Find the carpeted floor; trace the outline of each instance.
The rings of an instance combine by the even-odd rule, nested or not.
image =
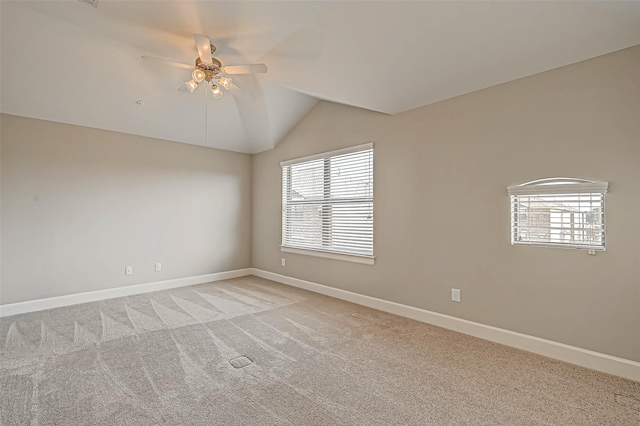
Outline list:
[[[118,425],[502,425],[640,425],[640,384],[593,371],[255,277],[243,278],[3,318],[0,322],[0,423],[7,425]]]

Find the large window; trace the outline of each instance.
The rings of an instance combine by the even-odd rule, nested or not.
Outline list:
[[[286,251],[354,261],[362,263],[373,264],[373,144],[366,144],[345,149],[282,162],[282,250]]]
[[[569,178],[543,179],[508,187],[508,192],[511,197],[511,243],[517,244],[588,249],[592,251],[605,249],[605,197],[608,187],[608,183]]]

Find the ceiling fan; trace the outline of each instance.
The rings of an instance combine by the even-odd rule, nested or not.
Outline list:
[[[266,73],[268,67],[264,64],[254,64],[223,66],[222,62],[212,55],[217,49],[206,36],[199,34],[194,34],[197,49],[199,56],[195,61],[195,65],[184,64],[150,56],[142,55],[143,59],[159,60],[178,67],[192,70],[192,79],[184,83],[178,90],[193,92],[203,80],[211,85],[211,94],[214,99],[218,99],[222,97],[224,93],[221,89],[230,90],[238,89],[238,87],[229,76],[234,75]]]

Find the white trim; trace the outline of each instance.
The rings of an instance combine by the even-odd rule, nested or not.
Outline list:
[[[513,241],[511,245],[516,245],[521,246],[555,248],[566,249],[581,250],[598,251],[605,252],[607,247],[599,245],[590,245],[586,244],[582,245],[572,244],[574,245],[568,244],[548,243],[540,242],[518,241]]]
[[[298,158],[283,161],[280,163],[281,167],[282,167],[302,162],[310,161],[318,159],[323,158],[339,155],[342,155],[362,151],[373,148],[374,144],[372,143],[367,143],[359,145],[336,150],[327,152],[320,153]]]
[[[633,361],[536,337],[499,328],[438,313],[360,294],[266,271],[254,268],[251,273],[256,276],[351,302],[437,326],[534,353],[613,375],[640,382],[640,363]]]
[[[509,196],[518,195],[541,194],[567,194],[590,193],[602,193],[604,194],[608,192],[608,182],[598,181],[592,181],[583,179],[571,178],[546,178],[532,181],[517,185],[512,185],[507,187],[507,192]]]
[[[452,330],[584,367],[640,382],[640,363],[633,361],[544,339],[438,313],[315,283],[254,268],[242,269],[116,288],[62,296],[10,304],[0,305],[0,317],[113,298],[217,281],[252,275],[333,297]]]
[[[304,255],[307,255],[336,260],[348,261],[350,262],[369,265],[373,265],[375,261],[375,256],[370,256],[346,254],[306,249],[296,248],[284,246],[280,246],[281,252],[285,252]]]
[[[107,299],[157,291],[205,283],[223,280],[245,276],[251,274],[251,268],[242,269],[208,274],[162,281],[140,284],[128,286],[60,296],[2,305],[0,305],[0,317],[8,316],[54,308]]]

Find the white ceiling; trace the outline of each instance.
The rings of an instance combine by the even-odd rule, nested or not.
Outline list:
[[[98,9],[76,0],[62,1],[1,1],[1,112],[249,153],[271,149],[321,99],[393,114],[448,98],[640,44],[640,2],[332,2],[100,1]],[[269,72],[258,77],[260,97],[257,101],[246,93],[235,97],[228,94],[218,101],[205,97],[206,90],[199,88],[192,94],[175,90],[190,77],[190,71],[140,59],[145,54],[190,64],[197,58],[193,33],[206,34],[218,48],[215,56],[227,65],[261,62],[268,64]]]

